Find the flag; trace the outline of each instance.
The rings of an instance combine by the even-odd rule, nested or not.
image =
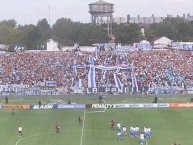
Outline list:
[[[98,58],[98,50],[96,46],[94,52],[94,56],[97,60]]]
[[[73,74],[76,75],[77,73],[77,66],[73,66]]]
[[[76,75],[77,73],[77,66],[76,59],[74,59],[73,65],[74,63],[73,70],[73,74]]]
[[[79,78],[76,83],[75,89],[76,88],[77,89],[81,89],[82,87],[82,79]]]
[[[120,89],[124,86],[123,85],[117,75],[117,73],[114,73],[114,78],[116,87],[120,90],[122,90]]]
[[[95,76],[95,70],[94,63],[94,59],[91,55],[89,58],[90,65],[90,69],[88,73],[88,87],[91,88],[95,88],[96,87]]]
[[[138,93],[138,86],[137,79],[134,73],[132,72],[134,71],[131,71],[131,75],[132,83],[132,92],[134,88],[135,88]]]

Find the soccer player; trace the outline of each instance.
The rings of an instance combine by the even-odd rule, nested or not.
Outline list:
[[[38,103],[40,109],[41,106],[41,102],[38,98]]]
[[[151,138],[152,136],[151,128],[149,126],[147,129],[147,138]]]
[[[8,104],[8,97],[6,95],[5,99],[5,103]]]
[[[139,132],[140,134],[139,130],[139,128],[138,124],[135,128],[135,137],[139,137]]]
[[[118,140],[122,140],[123,138],[122,133],[120,132],[117,133]]]
[[[121,126],[122,125],[118,122],[117,121],[117,126],[119,131],[121,132],[122,131]]]
[[[142,132],[140,135],[140,144],[143,145],[145,140],[144,134]]]
[[[148,137],[148,129],[145,125],[144,130],[144,136],[146,140]]]
[[[56,130],[56,133],[59,133],[60,132],[60,128],[61,128],[60,124],[57,122],[55,126]]]
[[[20,125],[18,128],[18,133],[19,137],[22,137],[22,127]]]
[[[99,103],[102,103],[102,94],[100,94],[99,97]]]
[[[122,131],[123,136],[125,137],[127,129],[125,126],[123,126]]]
[[[134,137],[134,127],[133,124],[130,128],[130,137]]]
[[[115,121],[113,120],[112,119],[110,123],[111,125],[111,129],[114,129],[115,127]]]
[[[83,124],[82,123],[82,120],[80,116],[78,118],[79,125]]]

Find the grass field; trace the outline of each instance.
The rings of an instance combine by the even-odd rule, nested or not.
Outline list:
[[[153,133],[151,139],[147,139],[147,145],[171,145],[171,143],[175,142],[182,145],[192,145],[193,141],[192,133],[193,127],[193,109],[188,108],[186,109],[105,109],[75,109],[31,110],[14,110],[14,116],[10,110],[0,110],[0,139],[1,145],[139,145],[139,138],[130,138],[128,134],[122,141],[118,141],[116,135],[118,131],[110,129],[110,122],[112,118],[124,125],[129,129],[131,125],[138,125],[142,132],[143,127],[147,126],[151,127]],[[106,101],[112,103],[135,102],[152,102],[152,97],[143,97],[122,97],[118,98],[116,97],[106,98]],[[37,97],[19,97],[21,98],[10,97],[9,100],[10,104],[37,104]],[[160,98],[159,101],[164,103],[169,102],[186,102],[190,100],[190,96],[179,96],[175,97],[171,97]],[[78,97],[70,97],[71,102],[82,103],[98,103],[98,99],[95,97],[82,99]],[[58,135],[55,131],[55,123],[57,122],[61,123],[61,131]],[[17,131],[19,125],[23,126],[23,136],[19,138]],[[49,104],[51,98],[42,97],[41,100]],[[78,117],[80,115],[83,121],[80,126],[78,122]],[[3,97],[0,102],[2,105],[4,102]],[[63,97],[56,97],[53,99],[60,99]],[[69,97],[62,99],[67,101]],[[95,112],[96,110],[102,112]]]

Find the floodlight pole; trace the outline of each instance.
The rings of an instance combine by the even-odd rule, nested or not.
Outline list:
[[[49,7],[49,25],[51,28],[50,21],[50,4]]]

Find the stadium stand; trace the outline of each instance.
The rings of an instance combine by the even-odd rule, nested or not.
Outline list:
[[[94,93],[99,87],[102,91],[106,87],[114,87],[120,90],[123,88],[129,88],[125,91],[128,93],[170,93],[174,94],[179,93],[183,93],[193,86],[193,78],[192,74],[193,70],[193,52],[185,50],[160,50],[138,51],[121,52],[110,50],[112,51],[82,52],[44,52],[23,52],[5,53],[0,55],[0,93],[3,95],[47,95],[64,94],[71,93],[78,89],[83,91],[83,93],[88,93],[89,88],[95,87]]]

